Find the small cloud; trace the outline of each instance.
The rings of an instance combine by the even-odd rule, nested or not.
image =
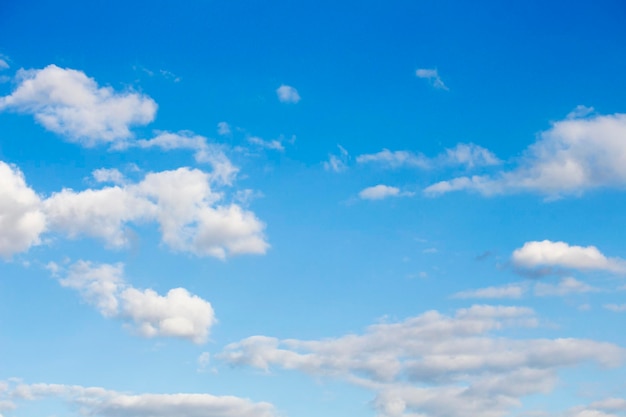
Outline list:
[[[493,253],[490,251],[484,251],[484,252],[478,255],[474,258],[477,261],[483,261],[487,259],[492,256],[493,256]]]
[[[301,98],[297,90],[293,87],[282,84],[276,91],[278,98],[280,102],[289,103],[298,103]]]
[[[346,170],[349,157],[348,151],[340,145],[337,145],[340,151],[339,155],[331,154],[329,156],[329,160],[324,162],[323,165],[325,170],[334,172],[338,173]]]
[[[416,77],[429,80],[434,88],[439,89],[446,90],[446,91],[450,89],[444,84],[439,75],[437,69],[418,69],[416,72]]]
[[[126,180],[123,174],[117,169],[114,168],[110,169],[103,168],[97,169],[92,172],[92,175],[95,181],[99,183],[112,183],[118,185],[125,184]]]
[[[572,119],[583,118],[593,113],[594,113],[595,109],[593,107],[589,107],[582,105],[578,105],[575,109],[570,112],[566,117],[568,119]]]
[[[8,69],[10,67],[6,60],[1,58],[0,59],[0,70]]]
[[[366,188],[359,192],[359,196],[361,199],[372,200],[379,200],[384,199],[390,197],[396,197],[400,196],[400,188],[379,184],[381,185],[378,185]]]
[[[626,304],[619,304],[621,305],[615,304],[607,304],[603,306],[606,309],[615,312],[626,312]]]
[[[422,251],[422,253],[427,254],[431,254],[438,253],[438,250],[435,248],[427,248]]]
[[[573,294],[579,294],[599,291],[598,289],[575,279],[571,277],[564,278],[556,285],[544,283],[537,283],[534,287],[534,294],[537,296],[563,296]]]
[[[181,78],[172,72],[170,71],[161,69],[159,72],[165,78],[169,80],[171,80],[175,83],[177,83],[181,81]]]
[[[519,298],[524,294],[525,290],[524,286],[517,284],[509,284],[504,286],[495,286],[478,289],[459,292],[452,295],[452,298],[462,299],[483,298],[499,299],[500,298]]]
[[[248,142],[252,144],[256,145],[262,148],[284,152],[285,149],[280,140],[276,139],[271,140],[267,141],[259,137],[253,136],[248,138]]]
[[[226,122],[222,121],[217,124],[217,133],[222,136],[230,136],[232,133],[230,125]]]

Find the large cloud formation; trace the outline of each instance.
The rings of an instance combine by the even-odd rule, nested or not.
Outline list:
[[[184,168],[147,174],[140,182],[80,191],[64,189],[42,200],[26,183],[19,168],[0,162],[0,184],[4,184],[0,190],[0,223],[3,227],[3,235],[0,239],[0,256],[7,258],[39,243],[41,234],[46,231],[61,233],[73,238],[84,236],[99,238],[112,247],[121,247],[128,244],[128,227],[134,223],[157,222],[161,231],[163,243],[177,251],[191,252],[197,255],[224,258],[229,255],[250,253],[261,254],[267,250],[268,246],[263,233],[265,226],[253,213],[234,203],[224,203],[222,194],[214,191],[211,187],[212,175],[197,169]]]
[[[377,394],[373,404],[382,417],[410,417],[426,415],[433,417],[460,417],[470,415],[489,417],[501,417],[520,404],[523,397],[548,392],[556,385],[559,370],[590,361],[609,367],[620,365],[626,356],[624,349],[612,344],[582,339],[514,339],[494,336],[490,333],[510,327],[537,326],[537,319],[530,308],[478,305],[470,308],[458,310],[454,316],[447,316],[433,310],[401,322],[372,325],[364,334],[352,334],[337,338],[307,341],[290,339],[284,340],[263,336],[255,336],[227,346],[220,357],[233,365],[245,365],[267,370],[275,366],[299,371],[312,375],[340,378],[372,390]]]
[[[492,176],[466,176],[444,181],[431,185],[425,189],[425,194],[438,195],[452,191],[469,190],[485,195],[521,192],[534,192],[553,197],[568,195],[577,195],[589,190],[602,187],[626,188],[626,114],[596,115],[590,116],[576,112],[565,119],[554,123],[551,128],[541,133],[537,141],[526,150],[517,167],[511,170],[500,172]]]
[[[77,70],[61,68],[55,65],[50,65],[42,69],[20,70],[17,75],[18,86],[10,95],[0,98],[0,110],[10,110],[33,115],[37,121],[47,129],[86,146],[90,146],[129,139],[133,136],[130,130],[132,126],[145,125],[154,120],[158,105],[150,97],[133,91],[117,92],[110,87],[100,87],[94,79]]]

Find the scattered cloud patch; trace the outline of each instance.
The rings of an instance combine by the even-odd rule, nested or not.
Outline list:
[[[495,286],[478,289],[459,292],[452,295],[452,298],[463,299],[497,299],[508,298],[517,299],[522,297],[526,290],[525,286],[518,284],[510,284],[502,286]]]
[[[9,68],[10,66],[6,60],[1,58],[0,59],[0,70],[4,70]]]
[[[282,84],[276,91],[277,96],[280,102],[287,103],[298,103],[301,99],[301,98],[298,92],[294,87],[287,85]]]
[[[35,384],[16,383],[11,385],[3,395],[16,402],[33,401],[48,399],[61,399],[73,408],[79,408],[81,415],[95,415],[103,417],[203,417],[207,416],[216,417],[276,417],[277,413],[271,403],[261,402],[253,402],[248,399],[232,396],[216,396],[208,394],[179,393],[173,394],[134,394],[109,390],[99,387],[85,387],[77,385],[47,384],[43,383]]]
[[[124,280],[123,264],[96,264],[84,261],[79,261],[69,267],[64,277],[58,280],[62,286],[77,290],[84,301],[93,306],[106,318],[119,318],[129,323],[135,332],[144,337],[173,337],[187,339],[197,344],[206,343],[211,326],[216,322],[213,309],[210,303],[182,288],[171,289],[165,296],[157,294],[153,289],[140,290],[131,286]],[[50,269],[58,276],[61,268],[57,265],[51,265]]]
[[[110,87],[100,87],[94,79],[77,70],[61,68],[53,64],[38,70],[19,70],[16,77],[18,84],[16,89],[8,96],[0,97],[0,110],[9,110],[33,115],[37,121],[48,130],[61,135],[71,141],[89,147],[104,143],[111,143],[127,140],[133,137],[130,127],[146,125],[154,120],[158,104],[149,97],[134,91],[116,92]]]
[[[279,151],[280,152],[284,152],[285,149],[281,141],[276,139],[267,141],[261,138],[256,136],[248,137],[248,142],[261,148]]]
[[[417,168],[426,170],[454,166],[462,166],[468,169],[498,165],[502,163],[491,151],[472,143],[459,143],[453,148],[449,148],[436,157],[430,158],[420,153],[415,153],[408,151],[391,151],[386,149],[374,154],[367,154],[359,155],[356,159],[357,163],[374,163],[389,169],[402,168]]]
[[[490,175],[454,178],[431,185],[424,190],[425,194],[436,195],[459,190],[474,191],[487,196],[508,193],[533,192],[546,195],[551,198],[557,198],[567,195],[580,195],[586,191],[598,188],[612,188],[625,189],[626,183],[626,143],[623,138],[626,134],[626,114],[594,115],[587,117],[580,117],[582,109],[578,109],[573,116],[554,123],[550,129],[541,133],[537,142],[528,147],[516,168]]]
[[[232,134],[232,131],[230,126],[228,123],[223,121],[224,122],[219,122],[217,125],[217,131],[218,135],[223,136],[228,136]]]
[[[416,77],[428,80],[434,88],[439,89],[446,90],[450,90],[444,83],[440,77],[437,69],[417,69],[416,72]]]
[[[239,169],[234,165],[226,155],[220,145],[208,143],[207,138],[189,131],[169,132],[160,130],[154,138],[146,140],[138,140],[134,145],[143,148],[158,148],[165,151],[184,149],[194,151],[194,158],[199,163],[207,163],[211,165],[213,169],[213,178],[225,184],[231,184],[234,180]]]
[[[570,245],[564,242],[556,242],[546,240],[526,242],[521,248],[515,250],[512,255],[512,263],[519,268],[529,270],[540,268],[558,268],[582,270],[602,270],[617,273],[622,273],[626,272],[626,261],[618,258],[609,258],[604,255],[594,246],[589,246],[585,247]]]
[[[321,376],[342,379],[373,391],[376,395],[373,404],[380,416],[393,417],[428,415],[434,417],[456,417],[476,415],[497,417],[508,414],[521,403],[521,397],[550,392],[557,384],[559,370],[576,366],[591,361],[603,366],[618,367],[626,357],[626,350],[616,345],[583,339],[513,339],[491,334],[509,327],[537,326],[537,319],[531,308],[479,305],[459,310],[451,317],[433,310],[401,322],[377,324],[369,327],[363,334],[350,334],[342,337],[308,341],[293,339],[282,340],[265,336],[254,336],[227,346],[218,357],[232,364],[269,370],[275,367],[302,372],[317,377]]]
[[[541,282],[536,283],[534,287],[534,294],[537,296],[563,296],[573,294],[579,294],[599,291],[598,289],[576,279],[571,277],[565,277],[558,284],[554,285]]]
[[[607,304],[603,306],[606,309],[615,312],[626,312],[626,304]]]
[[[329,160],[324,162],[323,166],[326,171],[339,173],[347,170],[348,165],[349,155],[348,151],[340,145],[337,145],[339,149],[339,155],[329,154]]]

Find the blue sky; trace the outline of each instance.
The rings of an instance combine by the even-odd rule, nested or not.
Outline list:
[[[626,25],[626,8],[620,1],[568,2],[423,1],[361,2],[212,1],[160,2],[6,1],[0,5],[0,382],[0,416],[195,417],[458,417],[472,415],[487,417],[617,417],[626,415],[626,279],[624,243],[626,168]]]

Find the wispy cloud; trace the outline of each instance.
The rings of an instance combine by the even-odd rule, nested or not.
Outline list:
[[[449,90],[440,77],[437,69],[416,69],[416,77],[428,80],[434,88],[439,89],[445,90]]]
[[[329,160],[324,162],[323,166],[325,170],[338,173],[346,170],[348,166],[349,154],[347,150],[340,145],[337,145],[339,149],[339,155],[333,154],[329,154]]]
[[[359,197],[364,200],[380,200],[392,197],[410,196],[414,193],[406,192],[401,192],[399,188],[381,184],[366,188],[359,192]]]

